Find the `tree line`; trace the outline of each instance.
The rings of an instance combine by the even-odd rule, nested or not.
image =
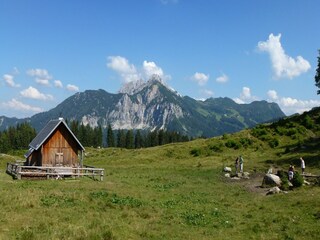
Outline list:
[[[0,132],[0,152],[3,153],[7,153],[11,150],[28,149],[29,144],[33,139],[36,135],[36,131],[35,130],[31,125],[30,123],[26,122],[24,123],[18,124],[14,127],[10,127],[6,130]]]
[[[115,147],[131,149],[140,148],[152,147],[165,144],[179,142],[185,142],[190,140],[188,136],[180,134],[174,131],[156,130],[152,131],[130,130],[125,130],[121,129],[113,130],[110,123],[106,129],[102,128],[101,126],[93,127],[81,124],[77,121],[66,121],[70,129],[81,143],[85,147]],[[30,143],[36,135],[36,131],[29,122],[19,124],[14,127],[10,127],[6,130],[0,132],[0,153],[7,153],[11,150],[28,149]]]
[[[152,147],[165,144],[177,142],[184,142],[190,140],[188,136],[179,133],[174,131],[156,130],[152,131],[132,130],[125,130],[121,129],[113,130],[110,124],[105,129],[100,126],[92,128],[88,125],[85,126],[77,121],[71,121],[69,125],[71,130],[82,144],[83,146],[102,147],[115,147],[131,149],[139,148]]]

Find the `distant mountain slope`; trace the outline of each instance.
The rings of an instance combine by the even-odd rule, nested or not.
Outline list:
[[[142,81],[124,86],[118,94],[112,94],[102,90],[88,90],[84,92],[77,93],[67,99],[51,110],[37,114],[27,119],[11,119],[0,116],[0,129],[3,129],[20,121],[29,121],[38,130],[42,128],[50,119],[54,119],[60,117],[70,120],[77,120],[86,125],[95,126],[101,125],[105,127],[110,123],[113,129],[143,129],[148,130],[163,129],[175,131],[192,136],[204,136],[209,137],[238,131],[248,127],[252,127],[259,123],[266,122],[281,118],[285,116],[277,104],[264,101],[258,101],[248,104],[238,104],[228,98],[211,98],[204,101],[198,101],[187,96],[183,97],[173,90],[168,87],[157,77],[153,77],[147,82]]]

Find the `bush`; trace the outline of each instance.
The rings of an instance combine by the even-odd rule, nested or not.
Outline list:
[[[292,136],[296,134],[297,132],[296,128],[291,128],[287,130],[286,135],[287,136]]]
[[[230,140],[232,139],[228,140],[225,144],[226,147],[235,149],[239,149],[241,146],[239,143],[234,140]]]
[[[251,139],[247,138],[242,138],[241,137],[240,142],[242,145],[242,146],[246,148],[247,147],[253,144],[253,141]]]
[[[269,140],[268,143],[271,148],[275,148],[275,147],[279,146],[279,140],[277,138],[273,138]]]
[[[195,157],[202,155],[201,154],[201,149],[199,148],[195,148],[191,150],[190,153],[192,155]]]
[[[300,172],[296,172],[295,171],[294,176],[292,180],[292,183],[294,187],[301,187],[303,185],[304,181],[303,177],[298,173]]]
[[[277,174],[280,178],[282,183],[281,186],[281,190],[285,191],[289,190],[289,185],[288,174],[287,172],[283,170],[279,170],[277,173]]]
[[[210,150],[212,150],[214,152],[222,152],[223,151],[222,147],[223,147],[222,143],[216,143],[218,144],[210,145],[208,146]]]
[[[253,137],[254,136],[260,139],[262,136],[267,135],[268,132],[267,131],[263,126],[259,126],[255,128],[252,130]]]
[[[304,119],[302,121],[303,127],[304,125],[307,129],[311,129],[314,128],[315,125],[314,122],[309,115],[306,115]]]

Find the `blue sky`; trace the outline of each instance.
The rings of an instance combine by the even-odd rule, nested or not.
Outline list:
[[[125,82],[147,79],[154,73],[159,74],[168,84],[182,95],[186,95],[198,99],[205,99],[211,97],[229,97],[240,103],[249,103],[255,100],[264,100],[276,102],[286,114],[299,113],[320,105],[320,101],[314,81],[320,38],[318,15],[320,11],[320,2],[316,0],[271,0],[267,1],[247,0],[113,0],[27,0],[0,0],[0,27],[1,33],[0,56],[0,115],[11,117],[25,117],[49,110],[73,94],[90,89],[102,89],[115,94]]]

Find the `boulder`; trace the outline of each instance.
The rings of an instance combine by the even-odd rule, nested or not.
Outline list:
[[[230,179],[235,180],[240,180],[242,178],[240,178],[236,176],[235,176]]]
[[[280,188],[276,186],[270,189],[269,190],[267,193],[267,195],[277,194],[281,192]]]
[[[262,185],[263,187],[270,186],[281,186],[281,180],[279,176],[272,174],[266,174],[263,179]]]
[[[250,173],[248,172],[243,172],[242,177],[245,179],[249,179],[250,177],[249,178]]]
[[[224,167],[224,172],[231,172],[232,171],[231,167]]]
[[[311,183],[305,180],[304,181],[305,186],[306,185],[310,185]]]

